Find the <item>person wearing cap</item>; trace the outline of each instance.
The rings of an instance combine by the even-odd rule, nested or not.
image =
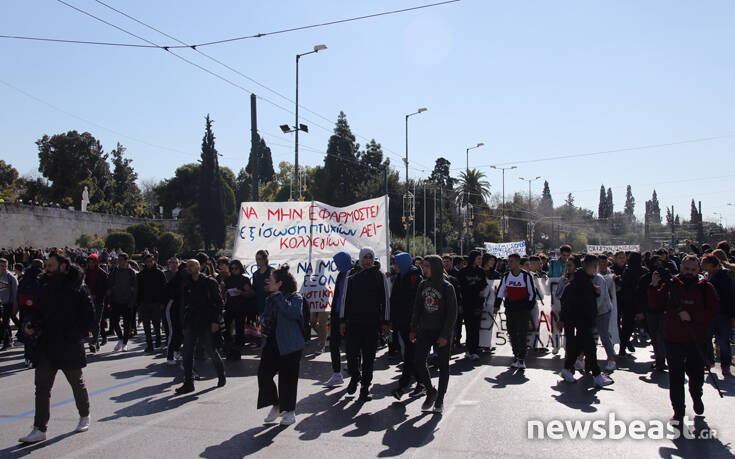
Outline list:
[[[369,388],[372,382],[374,362],[377,349],[377,339],[382,327],[382,335],[386,334],[389,329],[390,312],[389,289],[387,279],[380,269],[380,265],[375,260],[375,254],[372,248],[366,247],[360,250],[359,257],[358,270],[350,275],[345,282],[345,299],[340,314],[340,335],[346,336],[348,368],[351,379],[346,392],[351,395],[356,392],[358,384],[361,384],[360,402],[370,401]]]
[[[90,254],[87,259],[87,267],[85,275],[85,280],[90,292],[92,303],[94,310],[94,321],[92,325],[92,335],[89,342],[89,348],[91,353],[96,353],[100,346],[99,341],[100,336],[101,324],[103,318],[108,286],[108,276],[99,266],[99,259],[97,254]]]

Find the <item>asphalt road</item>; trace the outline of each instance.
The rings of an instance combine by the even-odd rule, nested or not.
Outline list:
[[[47,442],[30,446],[19,445],[16,440],[31,429],[33,414],[33,371],[23,369],[21,348],[0,353],[0,457],[46,457],[165,458],[267,456],[271,458],[409,456],[452,458],[491,457],[664,457],[731,458],[735,431],[732,421],[735,379],[719,379],[726,396],[720,400],[712,387],[705,386],[705,416],[695,418],[697,431],[708,427],[716,430],[717,439],[652,440],[648,439],[528,439],[528,420],[608,420],[611,413],[619,420],[666,420],[671,416],[667,374],[649,374],[650,350],[643,348],[611,375],[616,383],[602,390],[595,390],[588,375],[573,385],[560,380],[561,360],[551,355],[529,358],[526,372],[509,372],[510,348],[504,347],[474,363],[453,355],[450,382],[443,415],[422,414],[420,410],[421,399],[404,399],[399,403],[389,394],[397,379],[397,363],[382,351],[378,354],[372,401],[360,404],[342,388],[328,389],[321,384],[332,375],[328,354],[314,355],[315,344],[310,344],[302,364],[296,425],[288,427],[262,425],[267,410],[256,410],[258,357],[253,349],[239,362],[227,363],[228,381],[224,388],[216,388],[216,378],[210,361],[195,363],[202,376],[193,394],[177,397],[173,391],[183,378],[181,368],[166,365],[163,355],[144,355],[140,333],[126,354],[112,352],[114,338],[99,355],[91,357],[84,374],[91,397],[92,424],[88,433],[73,433],[78,418],[71,391],[61,372],[57,375]]]

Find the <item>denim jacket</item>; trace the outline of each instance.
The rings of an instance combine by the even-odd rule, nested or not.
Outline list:
[[[302,310],[303,298],[297,293],[287,296],[281,293],[277,295],[267,297],[264,312],[261,320],[261,324],[275,318],[275,337],[280,355],[284,355],[303,350],[305,346],[303,330],[304,326],[304,320]],[[265,345],[265,341],[270,337],[265,337],[262,344]]]

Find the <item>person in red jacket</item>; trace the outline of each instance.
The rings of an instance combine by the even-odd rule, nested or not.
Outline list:
[[[699,280],[698,275],[700,268],[698,258],[691,255],[683,258],[680,274],[672,278],[670,282],[663,283],[659,273],[654,271],[648,291],[649,305],[664,309],[664,334],[669,371],[669,392],[674,414],[672,425],[682,429],[685,410],[684,375],[689,378],[689,391],[692,398],[695,413],[701,415],[704,411],[702,392],[704,380],[704,355],[708,333],[708,329],[710,322],[720,314],[719,298],[713,286],[705,280]]]

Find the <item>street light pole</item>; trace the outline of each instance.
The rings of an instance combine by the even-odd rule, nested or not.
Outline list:
[[[502,174],[502,210],[501,233],[501,238],[502,242],[505,242],[505,198],[504,181],[505,171],[508,170],[516,169],[518,166],[505,167],[505,168],[492,165],[491,168],[498,170],[501,170]]]
[[[462,235],[460,239],[460,255],[463,255],[463,248],[465,236],[467,232],[469,232],[472,217],[471,213],[470,194],[469,190],[470,189],[465,189],[466,197],[465,202],[465,206],[463,218],[463,226]],[[480,142],[473,146],[466,148],[466,172],[465,181],[469,176],[469,152],[470,150],[484,146],[484,143]]]
[[[527,179],[523,177],[519,177],[520,180],[529,182],[528,183],[529,191],[528,197],[529,196],[528,200],[529,204],[529,211],[533,210],[532,209],[531,185],[534,181],[538,180],[542,177],[538,176],[532,179]]]
[[[299,124],[299,66],[300,58],[305,55],[314,54],[327,49],[326,45],[321,44],[314,46],[312,51],[296,55],[295,92],[295,123],[292,129],[287,125],[281,125],[281,129],[285,133],[295,132],[295,144],[294,148],[295,154],[294,169],[292,183],[295,184],[299,192],[299,199],[302,200],[302,190],[299,172],[299,131],[308,132],[308,127],[305,125]],[[293,185],[291,185],[290,200],[293,200]]]
[[[415,248],[415,217],[414,213],[415,205],[415,198],[410,189],[408,174],[409,163],[408,154],[408,125],[409,117],[425,112],[428,108],[422,107],[415,112],[405,115],[405,156],[404,160],[405,166],[405,172],[406,190],[404,195],[403,208],[403,216],[402,218],[407,240],[409,236],[409,225],[413,225],[414,233],[414,250]],[[408,249],[408,241],[407,243],[407,251]]]

